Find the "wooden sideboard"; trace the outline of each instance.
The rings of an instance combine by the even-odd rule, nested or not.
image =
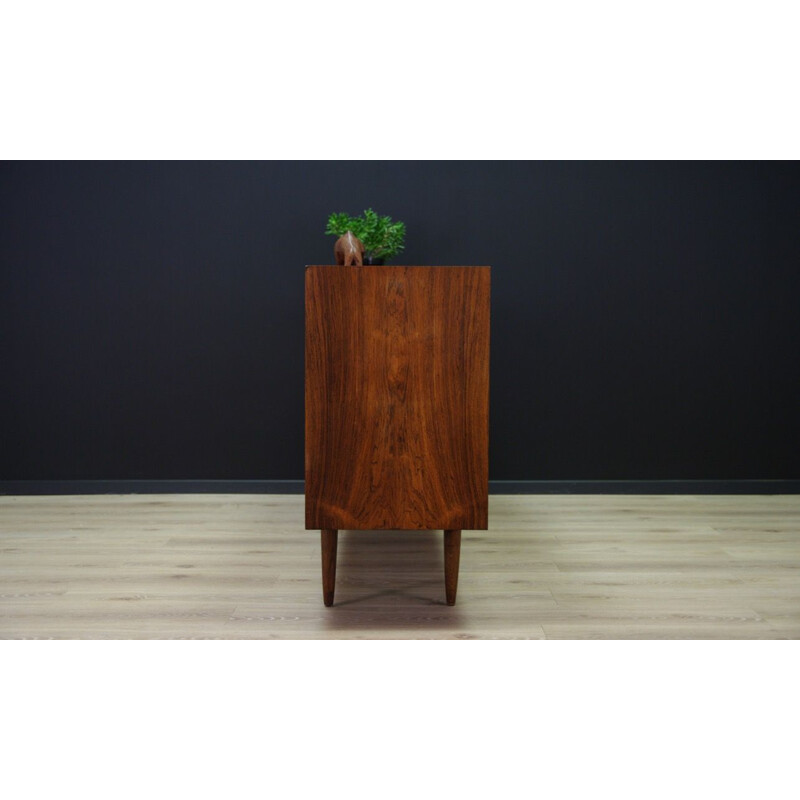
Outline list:
[[[462,529],[488,528],[488,439],[490,267],[362,266],[307,266],[305,274],[305,474],[306,529],[321,529],[324,604],[333,605],[338,530],[392,529],[444,531],[446,602],[455,604]]]

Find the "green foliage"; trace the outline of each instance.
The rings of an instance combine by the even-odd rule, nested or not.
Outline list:
[[[353,217],[345,213],[332,213],[329,217],[325,233],[338,237],[343,235],[349,230],[364,244],[366,257],[389,259],[403,250],[406,230],[403,222],[393,222],[389,216],[380,216],[371,209],[366,209],[361,217]]]
[[[356,218],[352,218],[347,213],[332,213],[329,217],[325,233],[339,237],[345,234],[350,229],[356,236],[356,231],[351,227],[357,223]],[[354,221],[351,224],[351,219]]]

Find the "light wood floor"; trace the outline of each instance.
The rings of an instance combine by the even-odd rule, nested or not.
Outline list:
[[[448,608],[444,603],[442,532],[340,532],[336,605],[325,609],[321,595],[319,533],[303,530],[303,497],[287,495],[105,495],[101,496],[0,497],[0,638],[118,639],[215,638],[233,639],[402,638],[598,638],[761,639],[800,638],[800,496],[639,496],[565,495],[491,496],[489,531],[464,532],[457,606]]]

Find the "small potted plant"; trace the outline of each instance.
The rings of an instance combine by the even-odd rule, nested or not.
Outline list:
[[[364,245],[363,265],[380,265],[403,250],[405,238],[405,224],[399,221],[393,222],[389,216],[380,216],[371,209],[366,209],[361,217],[353,217],[346,213],[332,213],[328,219],[326,234],[341,237],[349,231]]]

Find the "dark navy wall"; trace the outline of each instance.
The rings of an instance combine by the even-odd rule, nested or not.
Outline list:
[[[333,240],[322,235],[329,211],[375,209],[407,222],[408,249],[394,264],[492,264],[491,475],[492,480],[800,479],[800,237],[798,233],[798,163],[328,162],[65,162],[9,163],[0,165],[0,480],[301,479],[303,472],[303,265],[331,262]]]

